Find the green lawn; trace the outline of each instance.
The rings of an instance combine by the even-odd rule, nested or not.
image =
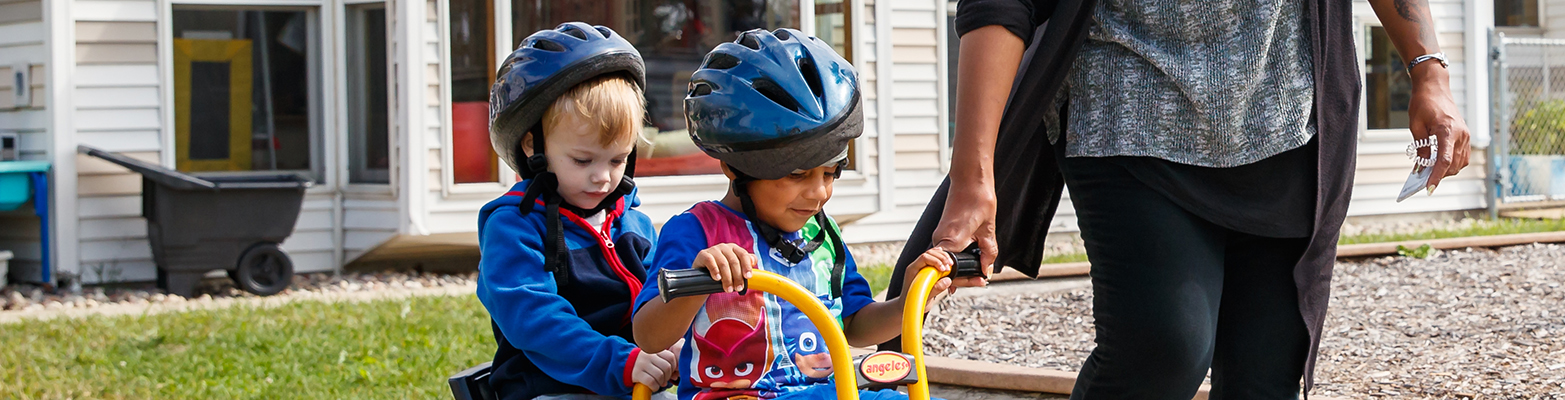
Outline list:
[[[1397,242],[1411,240],[1451,238],[1457,237],[1484,236],[1561,231],[1565,231],[1565,220],[1553,219],[1530,219],[1503,218],[1494,220],[1476,220],[1472,226],[1455,229],[1443,229],[1431,230],[1407,234],[1374,234],[1344,235],[1339,240],[1339,245],[1370,243]]]
[[[451,396],[444,380],[450,374],[493,357],[494,345],[486,312],[474,296],[447,297],[441,296],[357,303],[302,301],[274,308],[239,307],[222,310],[132,316],[68,319],[0,325],[0,399],[120,398],[199,399],[225,398],[436,399]]]
[[[216,398],[339,398],[367,399],[444,398],[450,395],[443,381],[449,374],[492,358],[493,342],[486,312],[473,296],[330,303],[303,300],[274,308],[235,307],[227,309],[151,315],[65,319],[0,325],[0,399],[124,398],[199,399]],[[1463,229],[1430,231],[1407,235],[1345,235],[1339,242],[1346,244],[1565,230],[1565,221],[1509,219],[1481,222]],[[860,270],[877,294],[889,281],[890,265],[869,265]],[[1085,261],[1080,253],[1051,256],[1046,262]]]

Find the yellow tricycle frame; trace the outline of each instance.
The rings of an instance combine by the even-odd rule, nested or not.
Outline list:
[[[747,290],[757,290],[774,295],[787,301],[803,312],[822,335],[832,361],[836,391],[839,400],[857,400],[859,392],[856,373],[846,337],[828,311],[812,293],[786,277],[763,270],[752,270],[752,276],[747,282]],[[917,380],[908,385],[909,400],[930,400],[928,381],[922,348],[923,319],[930,291],[940,279],[950,275],[951,271],[941,271],[931,266],[920,270],[912,281],[906,296],[903,312],[902,337],[903,351],[912,357]],[[653,390],[638,383],[633,389],[632,400],[649,400]]]

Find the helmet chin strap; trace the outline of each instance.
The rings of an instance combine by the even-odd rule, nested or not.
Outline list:
[[[543,153],[544,143],[541,135],[534,135],[534,154],[527,158],[522,175],[531,181],[518,207],[522,215],[530,214],[537,199],[543,199],[545,206],[546,235],[543,240],[544,270],[553,273],[557,286],[563,288],[569,284],[568,248],[563,235],[563,223],[560,213],[561,206],[581,217],[590,216],[614,206],[634,189],[633,179],[635,150],[633,149],[627,162],[626,171],[616,189],[591,210],[577,208],[564,201],[558,192],[559,183],[558,178],[553,172],[547,170],[547,160]],[[533,132],[542,132],[539,128]]]
[[[789,240],[784,238],[780,229],[774,227],[760,220],[748,190],[748,184],[757,179],[737,170],[730,169],[736,176],[731,186],[741,203],[745,216],[761,235],[771,249],[775,249],[791,264],[797,264],[821,246],[829,235],[833,245],[833,249],[835,254],[831,277],[831,289],[833,297],[842,297],[842,280],[847,255],[845,246],[823,211],[818,211],[813,217],[820,229],[811,239]],[[836,172],[840,176],[842,163]]]

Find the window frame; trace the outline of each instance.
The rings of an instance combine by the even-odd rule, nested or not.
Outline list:
[[[340,17],[334,5],[326,0],[169,0],[161,3],[158,12],[158,61],[163,121],[160,136],[163,142],[160,146],[159,157],[163,165],[177,170],[176,128],[175,91],[173,48],[173,21],[175,8],[190,9],[240,11],[304,11],[309,22],[306,26],[306,41],[316,47],[306,55],[308,83],[307,94],[313,101],[309,118],[310,133],[311,169],[274,171],[304,173],[316,183],[306,190],[307,194],[333,191],[340,182],[338,178],[336,135],[331,134],[338,126],[337,118],[332,111],[339,102],[338,92],[327,88],[336,88],[339,83],[335,73],[323,73],[338,70],[337,57],[338,46],[334,40],[327,40],[326,32],[339,34],[341,27],[337,22]]]
[[[391,89],[396,87],[396,77],[391,73],[394,53],[394,28],[391,22],[393,10],[386,0],[343,0],[337,3],[338,27],[334,32],[337,51],[335,56],[342,60],[342,68],[334,71],[338,76],[339,85],[335,88],[340,94],[340,101],[333,105],[337,115],[345,116],[338,119],[338,159],[346,161],[335,167],[343,188],[354,192],[373,193],[391,193],[394,189],[399,162],[396,149],[398,148],[396,115],[393,111],[394,93]],[[384,84],[388,90],[386,103],[388,166],[386,173],[386,183],[355,183],[352,178],[354,171],[353,153],[360,150],[352,138],[354,132],[349,125],[354,122],[349,117],[349,103],[357,96],[348,89],[348,59],[353,56],[349,51],[348,14],[356,12],[350,8],[381,9],[386,13],[385,31],[386,45],[386,79]]]
[[[499,163],[500,182],[456,183],[452,160],[454,151],[451,147],[453,136],[451,109],[452,103],[452,83],[449,58],[450,50],[450,9],[447,1],[437,1],[439,53],[446,57],[440,64],[439,79],[441,99],[440,157],[442,167],[440,173],[442,197],[449,197],[473,194],[490,194],[508,189],[517,182],[516,173],[503,162]],[[496,0],[491,13],[493,42],[495,49],[494,65],[499,65],[512,50],[509,45],[514,38],[511,2]],[[848,29],[850,61],[855,67],[860,67],[865,63],[862,29],[863,16],[859,14],[864,8],[863,0],[842,0],[847,13],[844,23]],[[645,188],[681,187],[691,185],[726,183],[728,179],[721,174],[699,174],[691,175],[637,177],[638,186]],[[869,157],[864,149],[866,136],[854,140],[855,151],[850,155],[859,168],[844,171],[837,186],[863,186],[868,190],[875,190],[862,170]],[[798,0],[800,22],[799,30],[815,33],[815,0]]]
[[[1519,26],[1494,24],[1493,26],[1496,30],[1510,34],[1523,34],[1542,35],[1548,28],[1548,9],[1548,2],[1543,0],[1527,0],[1537,3],[1537,8],[1538,20],[1536,26]],[[1498,3],[1491,1],[1489,5],[1492,14],[1491,19],[1498,17],[1497,11]]]
[[[452,115],[453,97],[453,87],[451,55],[451,8],[448,0],[436,0],[436,7],[438,43],[438,54],[442,57],[439,62],[440,124],[440,136],[437,141],[440,145],[440,171],[441,191],[443,197],[466,194],[489,194],[507,190],[517,182],[517,172],[513,170],[502,160],[497,163],[497,181],[487,182],[457,183],[455,179],[454,154],[454,119]],[[501,44],[510,42],[501,35],[502,31],[509,32],[509,16],[498,13],[503,9],[508,14],[510,10],[509,1],[494,0],[490,9],[491,37],[495,57],[491,61],[491,68],[496,68],[511,51]]]
[[[1370,129],[1368,122],[1369,99],[1370,85],[1365,81],[1364,88],[1360,92],[1360,104],[1358,112],[1360,142],[1371,134],[1382,136],[1389,134],[1406,135],[1411,138],[1411,128],[1382,128]],[[1360,72],[1360,76],[1362,80],[1369,67],[1368,61],[1366,58],[1371,50],[1369,47],[1373,45],[1368,38],[1372,28],[1383,28],[1383,24],[1376,18],[1374,19],[1361,19],[1355,26],[1354,32],[1357,42],[1357,60]]]

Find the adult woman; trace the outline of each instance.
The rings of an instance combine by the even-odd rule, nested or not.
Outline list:
[[[1042,240],[1064,184],[1069,185],[1092,269],[1098,347],[1083,365],[1072,398],[1191,398],[1210,367],[1213,398],[1296,398],[1301,376],[1308,391],[1325,312],[1336,239],[1347,209],[1356,145],[1360,82],[1350,1],[968,0],[959,5],[956,28],[961,35],[955,138],[951,173],[910,238],[903,259],[933,245],[956,251],[975,242],[1000,265],[1036,272]],[[1438,149],[1428,190],[1467,165],[1468,131],[1454,104],[1426,0],[1369,0],[1406,62],[1413,84],[1409,115],[1414,138],[1438,137]]]

